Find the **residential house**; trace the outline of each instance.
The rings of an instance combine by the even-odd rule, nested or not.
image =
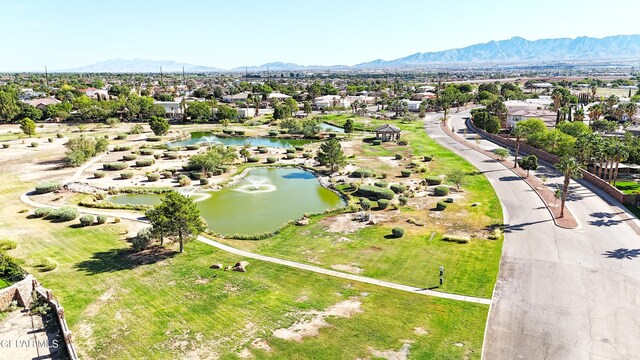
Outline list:
[[[61,103],[62,102],[52,97],[48,97],[46,98],[35,99],[27,100],[23,100],[23,102],[30,105],[42,110],[45,107],[49,105],[53,105]]]
[[[224,95],[222,99],[223,102],[230,103],[247,102],[249,97],[251,93],[247,91],[248,92],[242,92],[237,94],[231,95]]]

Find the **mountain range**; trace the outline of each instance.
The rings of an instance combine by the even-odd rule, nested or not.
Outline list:
[[[507,40],[493,41],[445,51],[417,53],[401,58],[390,60],[379,59],[350,66],[342,65],[326,66],[316,65],[306,66],[292,63],[276,62],[255,66],[246,66],[225,70],[213,67],[166,61],[136,59],[132,60],[114,59],[72,69],[58,70],[62,72],[159,72],[161,66],[164,72],[188,72],[218,72],[222,71],[239,72],[291,71],[310,70],[330,70],[404,68],[417,68],[444,65],[465,66],[469,67],[487,65],[527,64],[561,62],[587,63],[597,61],[640,61],[640,35],[619,35],[600,38],[587,37],[544,39],[532,41],[517,36]]]

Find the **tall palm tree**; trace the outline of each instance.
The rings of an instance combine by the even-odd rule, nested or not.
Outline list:
[[[515,169],[518,165],[518,156],[520,147],[520,143],[522,139],[526,136],[526,129],[521,126],[516,125],[512,128],[511,132],[511,136],[515,138],[516,143],[515,148],[514,167]]]
[[[559,171],[563,173],[564,177],[561,200],[561,207],[560,218],[564,217],[564,211],[567,195],[568,195],[570,180],[580,178],[582,177],[582,170],[578,161],[574,157],[564,156],[555,166]]]
[[[585,114],[584,111],[583,107],[578,107],[580,108],[576,108],[574,115],[574,120],[579,122],[583,122]]]
[[[599,120],[599,118],[603,115],[604,111],[604,106],[600,103],[599,103],[592,105],[589,109],[589,125],[591,125],[591,122],[594,121]]]
[[[622,142],[618,142],[617,148],[616,150],[616,154],[614,155],[615,167],[614,173],[612,177],[613,181],[613,184],[615,187],[616,183],[618,174],[618,170],[620,162],[624,161],[628,158],[630,151],[629,147],[624,143]]]
[[[254,118],[259,116],[259,110],[261,103],[261,96],[259,95],[253,97],[253,104],[255,108]]]
[[[590,88],[591,90],[592,98],[594,101],[597,93],[597,86],[593,85],[595,86],[591,86],[591,88]]]

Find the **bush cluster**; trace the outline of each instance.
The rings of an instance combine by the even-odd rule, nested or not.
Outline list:
[[[113,171],[122,170],[128,168],[128,163],[122,162],[110,162],[112,163],[107,163],[103,164],[103,168],[104,170]]]
[[[276,157],[267,157],[266,161],[268,162],[266,163],[274,163],[278,160],[277,159]]]
[[[379,210],[383,210],[387,208],[389,205],[390,201],[386,199],[379,199],[377,202],[377,207]]]
[[[425,179],[427,185],[439,185],[442,183],[442,179],[440,177],[436,176],[427,176]]]
[[[121,145],[117,145],[119,146],[114,146],[113,150],[114,152],[127,151],[131,150],[132,148],[131,146]]]
[[[434,195],[437,196],[445,196],[449,194],[449,188],[445,186],[436,186],[434,190]]]
[[[107,215],[98,215],[96,219],[97,220],[97,224],[105,224],[108,218]]]
[[[259,157],[255,156],[249,156],[247,159],[248,162],[253,163],[259,162]]]
[[[62,185],[58,182],[52,181],[47,181],[49,182],[44,182],[37,185],[36,185],[35,189],[35,193],[38,194],[43,194],[51,192],[58,190],[61,186]]]
[[[404,236],[405,231],[403,228],[399,227],[394,227],[392,230],[392,235],[397,238],[400,238]]]
[[[394,193],[399,194],[404,192],[408,188],[404,185],[400,184],[392,184],[390,187],[390,188]]]
[[[357,195],[365,197],[374,200],[384,199],[389,200],[393,199],[395,195],[391,189],[385,188],[381,188],[373,186],[360,186],[357,191]]]
[[[160,174],[156,173],[151,173],[147,175],[148,182],[149,181],[150,181],[154,182],[159,180],[160,178]]]
[[[81,226],[92,226],[95,220],[94,216],[89,214],[85,214],[87,215],[82,215],[79,219]]]
[[[143,155],[147,156],[151,156],[155,154],[155,150],[153,149],[140,149],[140,154]]]
[[[381,181],[376,181],[374,184],[374,186],[382,188],[386,188],[388,187],[388,183]]]
[[[445,210],[447,207],[447,203],[443,201],[438,201],[436,205],[436,210],[441,211]]]
[[[94,173],[94,177],[97,178],[103,178],[105,176],[105,172],[103,171],[95,171]]]
[[[407,169],[403,169],[402,171],[401,169],[401,176],[404,177],[410,177],[410,176],[412,172],[412,171]]]
[[[120,173],[120,177],[123,179],[131,179],[134,175],[134,173],[130,171],[126,171],[128,172],[122,172]]]
[[[378,139],[374,140],[373,140],[372,144],[375,145],[381,145],[382,143],[382,141]]]
[[[351,177],[358,178],[366,178],[374,176],[373,170],[362,168],[354,170],[351,174]]]
[[[127,154],[123,155],[123,160],[126,161],[130,161],[135,160],[138,156],[135,154]]]

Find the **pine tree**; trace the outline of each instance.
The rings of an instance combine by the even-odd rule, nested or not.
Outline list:
[[[332,173],[336,171],[340,167],[346,165],[346,158],[343,152],[339,142],[336,138],[332,138],[322,143],[317,153],[315,158],[320,164],[329,168]]]

